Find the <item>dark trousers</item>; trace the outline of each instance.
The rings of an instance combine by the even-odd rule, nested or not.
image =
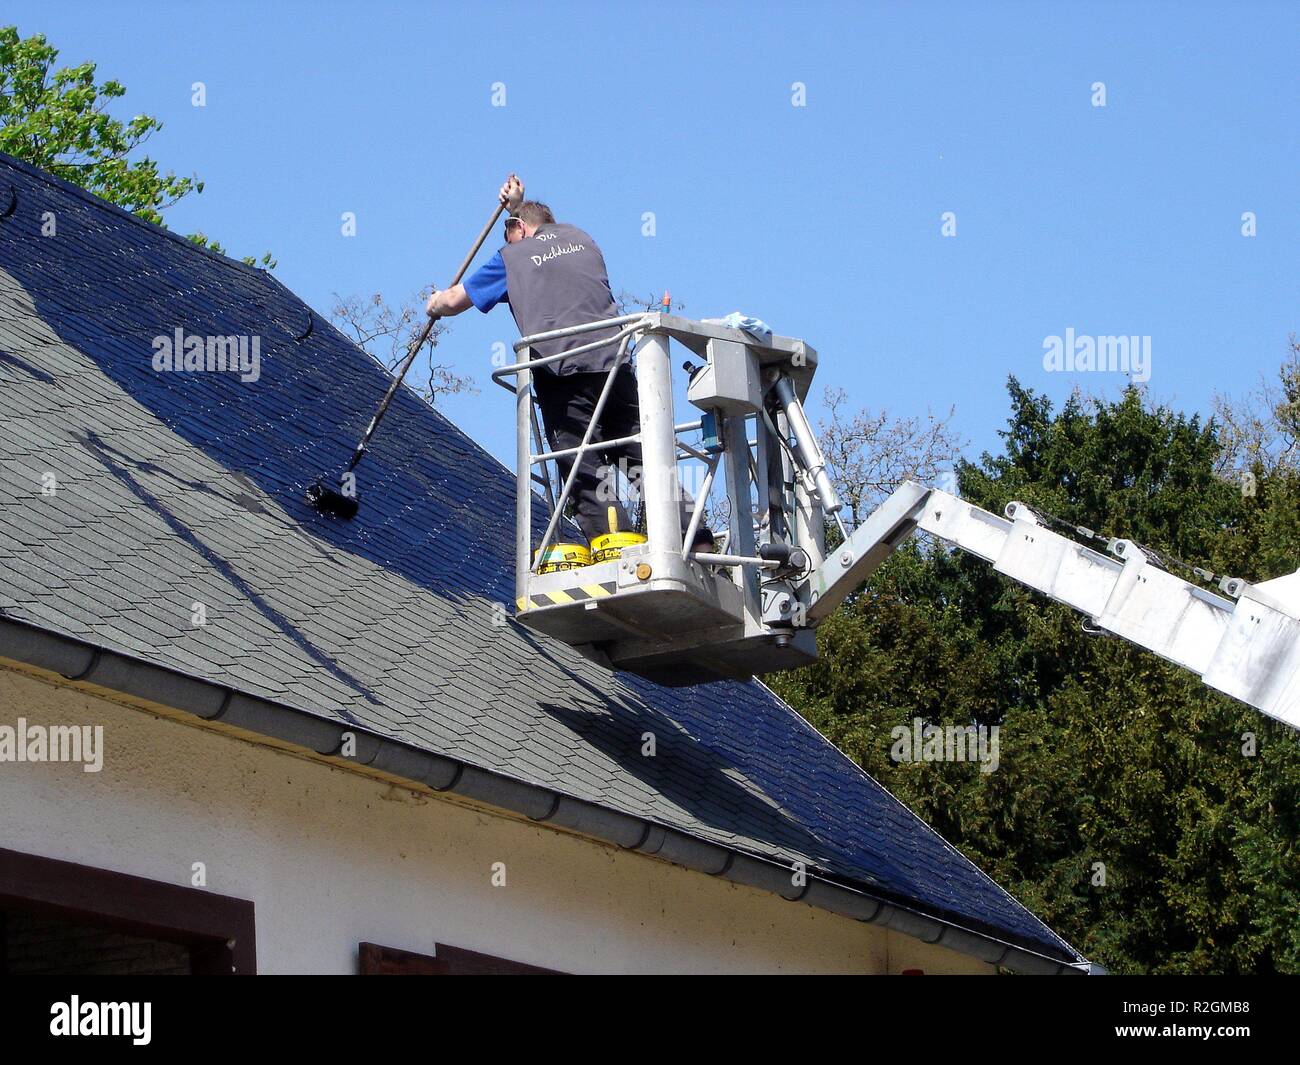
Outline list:
[[[618,498],[616,474],[621,459],[633,485],[639,485],[643,453],[639,442],[612,449],[593,449],[582,457],[571,494],[576,510],[576,521],[589,541],[610,531],[627,531],[632,527]],[[603,372],[556,375],[542,368],[533,373],[533,387],[552,451],[577,447],[582,442],[608,375]],[[633,369],[626,365],[620,369],[591,440],[597,441],[633,435],[639,431],[638,393]],[[573,466],[573,456],[557,460],[563,484]]]

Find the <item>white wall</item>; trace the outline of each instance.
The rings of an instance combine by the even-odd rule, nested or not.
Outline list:
[[[435,941],[570,972],[894,972],[914,967],[933,972],[991,972],[991,967],[951,951],[604,844],[407,789],[39,679],[0,664],[0,723],[104,725],[104,768],[94,775],[73,763],[0,763],[0,846],[188,886],[194,861],[206,864],[208,890],[255,901],[258,968],[263,973],[351,973],[360,940],[429,954]],[[495,888],[489,882],[493,863],[505,862],[507,885]]]

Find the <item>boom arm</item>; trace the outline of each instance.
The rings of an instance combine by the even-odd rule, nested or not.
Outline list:
[[[1200,675],[1204,683],[1300,729],[1300,572],[1254,585],[1229,578],[1220,583],[1227,599],[1180,579],[1151,561],[1132,540],[1112,540],[1108,556],[1051,531],[1024,503],[1010,503],[1003,519],[955,496],[904,481],[808,578],[807,585],[807,622],[813,626],[832,612],[910,534],[919,528],[994,565],[995,570],[1085,614],[1096,627],[1145,648]]]

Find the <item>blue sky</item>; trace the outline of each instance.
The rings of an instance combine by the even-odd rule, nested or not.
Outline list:
[[[817,384],[844,387],[856,405],[912,416],[953,406],[970,455],[999,446],[1008,373],[1060,400],[1075,386],[1114,396],[1123,374],[1045,372],[1043,339],[1065,333],[1151,337],[1151,393],[1184,409],[1208,411],[1215,391],[1240,395],[1277,371],[1297,314],[1300,3],[707,4],[151,3],[9,3],[3,16],[23,33],[44,32],[69,64],[91,59],[129,89],[119,115],[149,112],[165,123],[148,150],[164,167],[201,176],[207,189],[169,211],[172,229],[207,232],[237,255],[273,250],[279,279],[321,312],[335,293],[405,296],[429,281],[444,285],[492,207],[499,181],[512,169],[564,220],[583,226],[603,247],[615,289],[671,291],[693,318],[743,310],[815,345],[822,358]],[[488,378],[493,343],[517,338],[507,309],[456,318],[439,356],[477,379],[480,392],[441,404],[453,419],[509,464],[513,458],[511,402]],[[357,237],[339,234],[344,211],[357,213]],[[206,83],[207,106],[191,106],[192,82]],[[955,212],[956,237],[941,235],[941,215]],[[1245,211],[1257,215],[1257,236],[1241,235]],[[792,106],[793,83],[806,85],[806,106]],[[1093,83],[1104,82],[1106,106],[1093,107]],[[643,213],[655,213],[655,236],[642,236]],[[495,82],[505,83],[506,106],[492,106]]]

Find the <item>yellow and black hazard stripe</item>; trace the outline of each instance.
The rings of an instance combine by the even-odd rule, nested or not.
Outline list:
[[[615,593],[617,589],[617,581],[609,581],[583,585],[565,590],[555,590],[544,593],[538,593],[526,598],[517,598],[517,607],[520,612],[530,609],[579,602],[606,597]]]

